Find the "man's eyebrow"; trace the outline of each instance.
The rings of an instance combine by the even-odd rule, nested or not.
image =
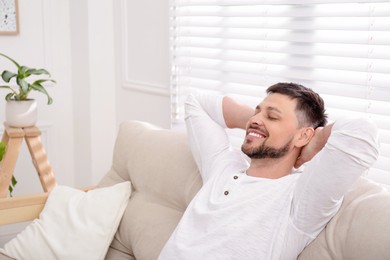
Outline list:
[[[269,111],[274,111],[280,114],[282,114],[281,110],[277,109],[279,108],[273,107],[269,106],[271,107],[266,107],[266,110]],[[255,109],[255,110],[260,111],[261,111],[261,109],[260,105],[257,105]]]
[[[270,111],[274,111],[280,114],[282,114],[282,111],[275,107],[267,107],[267,110]]]

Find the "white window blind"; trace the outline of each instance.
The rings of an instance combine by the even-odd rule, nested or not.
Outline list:
[[[183,103],[188,93],[194,90],[213,92],[232,96],[242,101],[254,106],[263,98],[267,87],[278,82],[296,82],[311,88],[322,95],[325,101],[330,120],[334,122],[339,116],[353,115],[373,118],[380,130],[381,156],[368,176],[373,179],[390,185],[390,1],[336,1],[238,0],[171,0],[171,48],[172,70],[171,80],[172,90],[172,119],[174,123],[182,121],[184,113]]]

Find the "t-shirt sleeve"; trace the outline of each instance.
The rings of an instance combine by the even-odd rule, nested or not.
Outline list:
[[[316,236],[325,226],[330,219],[338,210],[344,195],[356,180],[369,169],[378,158],[379,150],[377,133],[377,129],[375,125],[371,120],[362,118],[356,119],[340,119],[334,123],[331,134],[326,145],[306,166],[296,185],[293,198],[291,216],[293,222],[297,228],[311,236]]]
[[[224,153],[230,149],[230,142],[225,130],[226,126],[223,115],[222,106],[223,96],[217,96],[197,94],[190,94],[185,104],[186,114],[185,118],[189,143],[194,158],[200,171],[204,183],[210,177],[212,170],[214,164],[222,157]]]

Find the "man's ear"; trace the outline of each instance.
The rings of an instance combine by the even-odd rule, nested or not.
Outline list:
[[[305,127],[301,129],[300,130],[300,131],[296,144],[297,147],[302,147],[309,143],[311,139],[314,135],[315,134],[315,130],[311,127]]]

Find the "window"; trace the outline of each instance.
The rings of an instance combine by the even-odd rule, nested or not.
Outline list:
[[[184,112],[183,103],[188,93],[195,89],[229,95],[254,106],[261,100],[267,87],[278,82],[297,82],[313,89],[324,98],[331,122],[341,116],[350,115],[369,117],[376,122],[380,130],[381,155],[368,176],[377,181],[390,184],[390,1],[334,1],[238,0],[171,0],[172,103],[172,121],[176,123],[182,121]],[[240,135],[232,131],[232,135]]]

